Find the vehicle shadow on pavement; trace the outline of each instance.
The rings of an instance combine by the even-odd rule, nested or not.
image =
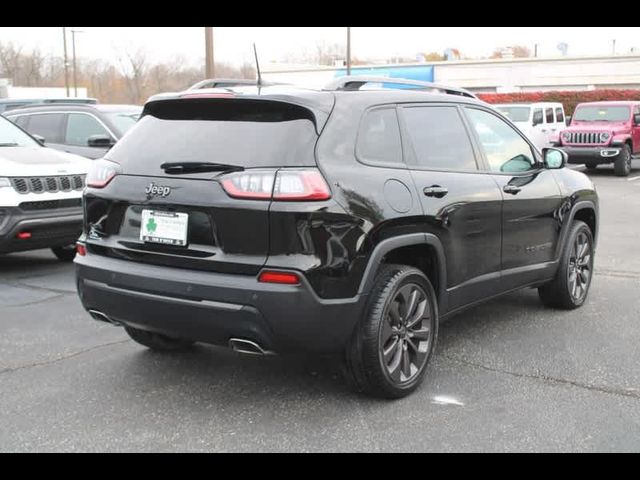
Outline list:
[[[45,273],[53,267],[60,267],[61,263],[53,254],[36,252],[38,253],[9,254],[5,255],[0,254],[0,271],[3,276],[14,273],[27,273],[30,275],[36,275],[41,271]]]
[[[251,357],[243,356],[222,348],[199,345],[184,353],[161,354],[141,349],[125,360],[117,389],[129,390],[133,387],[148,391],[174,387],[187,391],[192,401],[213,402],[224,404],[230,401],[253,404],[256,398],[262,398],[265,402],[302,397],[330,399],[348,398],[374,405],[380,401],[355,394],[344,376],[341,359],[337,356],[292,355],[271,357]],[[534,291],[526,291],[512,294],[479,307],[467,311],[441,325],[440,330],[440,341],[424,386],[416,395],[430,395],[429,384],[441,364],[449,362],[447,357],[462,349],[466,342],[479,336],[488,338],[518,319],[519,323],[533,321],[544,309]]]

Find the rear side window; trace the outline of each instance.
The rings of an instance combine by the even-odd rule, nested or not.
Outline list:
[[[369,111],[364,118],[359,135],[358,142],[358,157],[364,162],[401,164],[403,160],[401,136],[396,108],[384,108]]]
[[[556,118],[558,123],[563,123],[565,122],[565,118],[564,113],[562,108],[557,108],[556,111]]]
[[[50,113],[52,114],[44,114],[32,115],[29,121],[29,133],[41,136],[49,143],[62,143],[62,133],[65,114]]]
[[[127,166],[129,172],[134,171],[146,174],[159,170],[162,164],[168,162],[205,162],[218,163],[248,168],[315,166],[315,148],[318,138],[312,112],[302,107],[281,102],[225,99],[221,100],[184,100],[161,102],[147,106],[146,114],[108,154],[108,158]]]
[[[30,117],[24,116],[20,116],[18,117],[9,117],[11,121],[23,129],[27,130],[27,126],[29,118]]]
[[[103,126],[93,117],[89,115],[83,114],[70,113],[68,117],[66,133],[65,144],[76,146],[88,146],[89,138],[96,135],[111,137],[111,136]]]
[[[471,142],[457,108],[453,107],[414,107],[402,109],[411,143],[413,147],[418,168],[437,170],[473,171],[478,169]]]

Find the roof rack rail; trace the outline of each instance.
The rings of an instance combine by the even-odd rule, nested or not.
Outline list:
[[[396,85],[410,87],[415,90],[422,90],[451,95],[457,95],[477,99],[476,95],[464,89],[428,82],[394,78],[369,76],[346,76],[335,80],[325,87],[324,90],[329,91],[358,91],[368,84],[375,84]]]
[[[258,86],[258,80],[236,79],[208,79],[198,83],[194,85],[187,90],[192,91],[192,90],[211,89],[221,89],[238,87],[245,86]],[[262,86],[270,86],[275,84],[267,83],[262,82]]]

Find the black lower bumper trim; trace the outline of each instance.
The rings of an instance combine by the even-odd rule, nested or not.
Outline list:
[[[76,257],[78,291],[85,309],[101,312],[114,322],[179,338],[227,347],[231,339],[242,339],[254,342],[266,350],[278,353],[296,352],[335,353],[343,351],[361,314],[365,297],[343,300],[320,300],[305,280],[301,286],[272,285],[258,283],[256,277],[174,269],[150,265],[142,265],[120,260],[90,254],[85,257]]]

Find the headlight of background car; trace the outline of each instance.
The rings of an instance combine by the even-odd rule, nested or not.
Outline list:
[[[569,132],[565,132],[562,136],[563,140],[567,142],[570,142],[572,138],[572,134]]]
[[[600,137],[601,137],[601,142],[608,142],[611,138],[611,134],[609,133],[602,133]]]
[[[7,178],[0,178],[0,188],[10,188],[11,186],[10,180]]]

